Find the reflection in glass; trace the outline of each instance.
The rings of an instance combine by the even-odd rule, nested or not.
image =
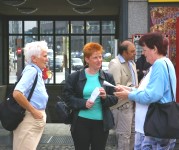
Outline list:
[[[103,46],[105,53],[104,51],[104,56],[108,56],[106,57],[103,58],[107,61],[110,61],[113,56],[114,58],[115,50],[115,37],[113,36],[102,36],[102,46]]]
[[[83,62],[81,58],[71,58],[71,69],[72,71],[76,71],[82,69],[84,65],[83,66]]]
[[[71,72],[75,72],[73,71],[78,70],[80,69],[82,65],[81,66],[81,62],[80,60],[83,60],[83,54],[82,50],[84,45],[84,36],[72,36],[71,39],[71,58],[80,58],[80,59],[77,63],[73,63],[72,59],[71,62]],[[76,65],[75,70],[73,66],[75,65],[75,67]]]
[[[65,34],[69,33],[69,21],[56,21],[55,24],[55,33],[58,34]]]
[[[21,74],[23,64],[21,63],[23,63],[22,54],[22,37],[20,36],[9,36],[9,83],[15,83],[17,80],[17,75],[19,76],[20,72]]]
[[[55,66],[55,77],[56,83],[60,83],[64,81],[65,80],[65,76],[64,63],[64,55],[56,55],[54,64]]]
[[[67,36],[56,36],[55,42],[56,44],[56,66],[60,66],[58,67],[62,68],[58,70],[60,71],[55,73],[55,77],[56,83],[60,83],[64,82],[64,81],[67,76],[69,69],[69,62],[68,64],[69,60],[69,37]]]
[[[22,32],[22,21],[9,21],[9,33],[12,34],[21,34]]]
[[[54,50],[53,46],[54,48],[53,43],[53,36],[40,36],[40,40],[42,41],[43,40],[47,42],[48,46],[49,49],[53,49]]]
[[[83,57],[82,51],[84,44],[84,36],[72,36],[71,39],[71,58],[76,57],[80,58]]]
[[[40,33],[43,34],[53,34],[53,21],[40,21]]]
[[[99,36],[95,36],[91,35],[92,36],[86,36],[86,40],[87,44],[89,42],[95,42],[100,43],[100,37]]]
[[[86,33],[89,34],[99,34],[100,32],[100,22],[98,21],[87,21],[86,24]]]
[[[24,28],[26,34],[37,34],[38,32],[38,27],[37,23],[39,22],[36,21],[24,21],[24,26],[25,30]]]
[[[113,21],[102,21],[102,33],[105,34],[115,34],[115,22]]]
[[[54,71],[54,53],[53,49],[48,49],[47,52],[48,61],[47,65],[50,72],[51,72],[51,76],[52,74],[50,81],[46,84],[53,83],[54,83],[53,77]]]
[[[143,50],[141,46],[139,44],[140,35],[139,37],[137,36],[133,38],[133,42],[136,48],[136,52],[135,59],[136,61],[141,55]]]
[[[83,34],[84,32],[84,21],[71,21],[71,33],[74,34]]]
[[[30,35],[28,36],[24,36],[24,44],[25,44],[39,40],[38,39],[38,37],[34,35]]]
[[[74,21],[68,20],[60,21],[62,20],[52,21],[45,21],[41,20],[39,21],[9,21],[9,69],[10,73],[9,82],[13,84],[16,80],[17,67],[22,69],[24,67],[18,67],[17,63],[21,58],[21,65],[19,62],[19,66],[24,65],[24,60],[20,57],[16,57],[16,52],[17,48],[22,48],[22,42],[25,46],[25,44],[33,41],[44,40],[48,43],[49,50],[53,55],[48,56],[50,63],[52,73],[53,71],[53,76],[51,80],[50,79],[50,84],[62,83],[65,79],[69,73],[73,72],[75,67],[71,70],[72,66],[72,59],[68,58],[78,58],[83,61],[83,55],[82,50],[85,43],[92,42],[96,42],[101,43],[104,48],[105,52],[104,56],[106,60],[110,60],[109,56],[114,57],[115,52],[114,36],[115,38],[115,21],[108,20],[104,21],[99,20],[81,21]],[[62,61],[59,60],[59,57],[63,57],[63,70],[58,68],[58,64],[62,64]],[[15,59],[15,61],[12,60]]]

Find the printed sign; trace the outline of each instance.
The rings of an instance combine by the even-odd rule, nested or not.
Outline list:
[[[179,7],[152,7],[151,5],[150,10],[150,32],[157,32],[157,31],[162,33],[168,37],[169,41],[169,52],[170,56],[169,56],[174,65],[176,64],[175,57],[176,59],[176,18],[179,17]]]

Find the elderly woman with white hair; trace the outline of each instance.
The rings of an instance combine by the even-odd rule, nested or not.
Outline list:
[[[21,105],[25,110],[26,108],[25,116],[23,120],[19,125],[13,132],[13,150],[36,150],[38,144],[42,135],[46,122],[46,115],[45,111],[48,99],[48,95],[45,86],[42,76],[42,70],[46,67],[46,63],[48,62],[47,54],[48,46],[47,48],[47,43],[44,41],[35,41],[37,42],[32,42],[25,45],[24,51],[25,59],[27,64],[22,72],[22,76],[20,80],[17,84],[14,90],[13,95],[13,96],[19,105]],[[37,83],[30,101],[27,98],[33,85],[35,79],[37,74],[38,74],[38,76]]]

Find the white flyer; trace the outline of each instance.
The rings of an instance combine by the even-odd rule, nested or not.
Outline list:
[[[92,102],[94,102],[99,95],[100,94],[99,87],[96,87],[93,91],[91,95],[90,100]]]
[[[113,87],[115,88],[117,86],[115,86],[110,83],[106,81],[105,82],[104,80],[103,85]]]

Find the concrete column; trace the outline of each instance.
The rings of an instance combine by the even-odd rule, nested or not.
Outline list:
[[[119,33],[120,31],[119,36],[119,42],[121,42],[127,39],[128,37],[128,1],[126,0],[121,0],[120,3],[120,19],[119,17],[120,21],[120,26]]]
[[[133,33],[134,34],[142,34],[148,32],[148,23],[149,25],[148,17],[149,19],[148,14],[148,1],[146,0],[128,0],[128,37],[129,39],[132,38]]]

